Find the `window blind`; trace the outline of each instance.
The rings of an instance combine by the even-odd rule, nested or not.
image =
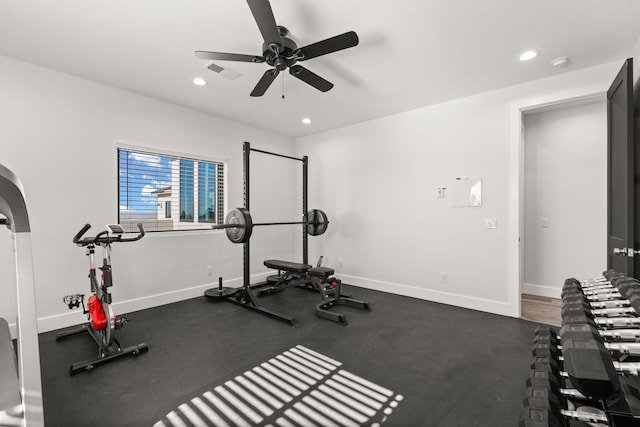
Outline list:
[[[142,223],[146,231],[151,232],[196,230],[209,229],[212,224],[222,223],[224,219],[224,163],[205,160],[195,158],[118,148],[118,221],[126,231],[136,232],[138,223]]]

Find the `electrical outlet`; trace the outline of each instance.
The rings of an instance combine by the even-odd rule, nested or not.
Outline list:
[[[448,277],[447,279],[447,274],[448,273],[444,272],[439,273],[441,274],[441,278],[440,279],[441,283],[447,283]]]
[[[209,276],[213,276],[213,268],[212,266],[208,266],[207,269],[207,275]]]

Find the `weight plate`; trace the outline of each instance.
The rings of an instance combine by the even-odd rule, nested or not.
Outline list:
[[[329,221],[328,221],[327,216],[323,211],[318,209],[311,210],[307,214],[307,231],[309,235],[316,236],[321,235],[325,233],[327,229]]]
[[[253,224],[251,216],[249,211],[243,208],[237,208],[230,211],[227,215],[225,220],[225,224],[232,224],[237,226],[230,228],[226,228],[226,233],[229,240],[234,243],[244,243],[248,241],[252,233]]]
[[[225,299],[236,294],[236,293],[240,291],[240,288],[223,287],[222,289],[218,288],[207,289],[204,293],[205,296],[212,299]]]

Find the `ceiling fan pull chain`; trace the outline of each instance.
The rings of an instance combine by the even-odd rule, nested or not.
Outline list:
[[[285,76],[283,72],[282,74],[282,98],[284,101],[285,97],[285,86],[284,82]]]

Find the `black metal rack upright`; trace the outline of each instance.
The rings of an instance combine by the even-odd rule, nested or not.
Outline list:
[[[302,188],[302,216],[303,214],[302,225],[303,263],[308,265],[308,234],[307,225],[308,199],[307,195],[308,189],[308,157],[304,156],[300,158],[252,148],[249,142],[244,142],[243,147],[243,178],[244,208],[250,212],[250,156],[251,152],[255,152],[293,160],[302,162],[303,167]],[[287,316],[258,305],[255,301],[256,298],[251,289],[250,276],[250,239],[243,243],[243,289],[233,296],[229,297],[228,301],[268,316],[288,323],[292,325],[296,322],[293,317]]]

